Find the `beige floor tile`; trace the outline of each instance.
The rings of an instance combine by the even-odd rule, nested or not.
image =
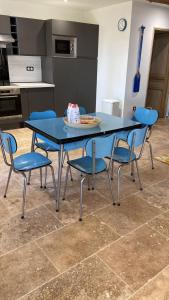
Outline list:
[[[106,226],[104,222],[99,221],[96,217],[91,216],[84,218],[82,222],[78,222],[62,229],[47,236],[37,241],[39,245],[50,258],[58,269],[62,272],[83,260],[85,258],[91,255],[102,247],[115,240],[118,238],[118,235],[113,232],[110,228]]]
[[[148,223],[149,226],[153,229],[159,232],[164,235],[168,238],[169,238],[169,212],[168,212],[166,213],[165,213],[159,216],[153,220],[149,222]]]
[[[20,215],[15,216],[0,226],[0,255],[1,255],[11,250],[23,245],[52,231],[56,230],[62,226],[60,222],[55,218],[47,208],[42,206],[36,209],[30,211],[26,213],[24,220],[21,220]]]
[[[102,251],[98,254],[112,269],[117,274],[133,289],[136,290],[142,286],[150,279],[153,277],[165,267],[169,264],[169,242],[158,233],[154,231],[145,225],[141,228],[123,238],[115,243],[111,246]]]
[[[57,212],[57,217],[62,223],[66,225],[79,219],[80,191],[76,192],[78,193],[73,193],[69,192],[69,194],[64,201],[61,198],[60,210],[58,214]],[[83,215],[85,216],[94,212],[109,205],[110,203],[110,199],[107,199],[101,195],[101,194],[96,191],[89,191],[86,189],[84,189],[83,206]],[[54,203],[46,204],[46,206],[52,211],[54,211],[54,207],[55,205]],[[74,190],[73,188],[72,191]]]
[[[161,211],[165,211],[169,209],[169,205],[168,201],[164,200],[164,198],[161,198],[159,197],[155,194],[151,192],[150,191],[149,187],[147,188],[142,191],[137,193],[136,195],[137,195],[143,199],[148,203],[153,206],[160,209]]]
[[[109,299],[113,300],[122,299],[126,299],[130,294],[129,288],[118,278],[113,273],[110,269],[105,266],[100,260],[100,259],[94,256],[94,257],[88,259],[84,262],[80,264],[76,267],[60,276],[56,279],[46,284],[42,287],[35,291],[29,295],[24,297],[23,300],[52,300],[56,299],[61,300],[105,300]]]
[[[136,229],[139,226],[146,222],[150,219],[161,213],[162,212],[158,209],[151,206],[145,201],[142,198],[135,195],[133,195],[127,198],[123,201],[122,199],[121,206],[110,206],[95,213],[101,220],[112,227],[114,231],[121,235],[124,235],[132,230]]]
[[[133,300],[168,300],[169,298],[169,267],[168,267],[164,270],[156,277],[149,283],[144,287],[137,292],[136,293],[135,295],[128,299]]]
[[[1,200],[0,201],[0,224],[4,223],[5,221],[9,219],[10,215],[9,217],[9,212],[4,203],[5,199]]]
[[[36,287],[36,286],[41,285],[52,278],[58,274],[58,273],[54,267],[39,249],[39,248],[32,243],[19,249],[4,256],[0,257],[0,300],[14,300],[20,297]]]

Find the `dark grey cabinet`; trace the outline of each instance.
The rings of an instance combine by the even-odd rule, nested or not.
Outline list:
[[[32,19],[26,18],[16,18],[17,32],[18,39],[19,53],[21,55],[34,55],[41,56],[46,55],[46,40],[45,21],[43,20]]]
[[[96,103],[96,93],[97,71],[97,60],[87,59],[67,59],[53,58],[54,77],[55,89],[55,104],[58,115],[62,116],[69,102],[77,103],[82,106],[86,108],[87,112],[94,112]]]
[[[10,24],[10,17],[8,16],[0,15],[0,34],[9,34],[11,33]]]
[[[80,58],[97,58],[98,54],[98,37],[99,27],[98,25],[82,23],[69,21],[55,20],[48,20],[46,24],[46,28],[47,48],[47,54],[52,57],[52,35],[74,36],[77,37],[77,56]]]
[[[26,120],[28,119],[31,112],[36,111],[41,111],[50,109],[55,110],[55,109],[54,88],[32,88],[28,89],[21,89],[21,95],[22,111],[23,119]]]

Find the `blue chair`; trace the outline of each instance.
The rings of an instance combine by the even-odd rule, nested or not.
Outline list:
[[[52,167],[51,163],[53,163],[48,158],[39,153],[35,152],[26,153],[18,156],[14,158],[13,154],[17,152],[17,143],[14,136],[11,134],[3,132],[0,132],[0,143],[4,161],[6,165],[10,167],[7,183],[5,190],[4,196],[6,199],[6,196],[11,176],[12,172],[18,173],[22,175],[24,179],[23,193],[22,212],[21,218],[23,219],[24,217],[24,212],[26,200],[26,189],[27,181],[26,172],[29,172],[36,169],[40,169],[40,174],[41,184],[42,186],[42,168],[47,167],[49,167],[51,170],[56,197],[57,200],[56,187],[56,185],[53,167]],[[58,202],[57,204],[57,212],[58,210]]]
[[[87,114],[86,108],[82,106],[80,106],[79,109],[80,115],[83,115]],[[67,116],[67,109],[65,109],[64,114],[64,116]]]
[[[147,133],[146,142],[147,142],[149,146],[150,154],[152,169],[154,169],[153,155],[152,146],[150,141],[150,137],[152,132],[153,125],[157,122],[158,118],[158,112],[159,111],[148,108],[138,107],[135,111],[132,120],[138,122],[139,122],[143,124],[143,126],[148,126],[148,130],[149,129]],[[130,131],[122,131],[117,134],[117,139],[120,140],[127,142],[127,138]]]
[[[66,190],[67,186],[68,174],[71,167],[79,171],[82,175],[81,183],[80,202],[80,214],[79,221],[82,221],[83,207],[83,184],[87,177],[88,181],[88,185],[91,177],[93,182],[92,185],[92,189],[94,189],[95,183],[95,175],[102,172],[106,171],[108,178],[109,183],[111,192],[113,199],[113,194],[110,175],[109,170],[105,161],[103,158],[107,156],[111,157],[114,150],[114,147],[116,138],[115,134],[114,134],[110,136],[93,138],[88,141],[86,145],[86,156],[77,159],[71,160],[70,160],[66,163],[68,163],[65,182],[65,186],[64,191],[63,200],[65,200]],[[110,159],[110,163],[112,162]],[[114,204],[114,199],[113,202]]]
[[[35,149],[35,147],[45,151],[46,155],[47,156],[48,156],[48,152],[57,152],[58,154],[58,160],[60,159],[59,154],[60,156],[60,145],[51,141],[45,137],[37,133],[35,134],[34,135],[34,140],[32,144],[32,151],[36,150]],[[57,118],[57,115],[55,111],[51,110],[46,110],[48,111],[36,112],[32,112],[29,117],[29,120],[33,120],[48,119]],[[85,145],[87,140],[83,140],[83,141],[71,143],[66,143],[64,146],[64,150],[65,152],[62,165],[62,167],[65,159],[65,158],[66,156],[68,161],[69,160],[69,156],[68,151],[75,150],[80,148],[84,148]],[[47,169],[46,168],[45,177],[45,183],[44,187],[46,188],[47,173]],[[70,171],[71,180],[73,181],[71,170]],[[28,185],[30,182],[30,173],[29,176]]]
[[[111,159],[112,161],[111,170],[113,174],[114,164],[114,162],[120,164],[118,168],[118,173],[117,171],[118,176],[117,181],[118,179],[117,198],[117,204],[120,205],[119,197],[120,187],[120,171],[122,166],[127,165],[131,165],[132,169],[133,182],[134,181],[135,183],[134,164],[135,161],[140,188],[141,191],[143,189],[139,173],[138,164],[138,160],[141,158],[144,147],[146,140],[148,128],[149,127],[145,126],[143,128],[132,130],[128,135],[127,140],[128,148],[123,147],[119,147],[119,146],[115,147],[114,152]],[[135,151],[136,147],[137,149],[138,147],[137,152],[136,154]]]

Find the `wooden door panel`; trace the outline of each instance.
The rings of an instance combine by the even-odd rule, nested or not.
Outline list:
[[[151,89],[151,87],[148,91],[147,98],[147,106],[150,107],[154,107],[152,108],[159,110],[160,112],[160,108],[162,104],[163,98],[163,91],[159,89]]]
[[[169,72],[169,33],[161,33],[157,32],[159,33],[155,33],[154,43],[153,48],[151,65],[150,72],[149,83],[147,93],[146,106],[148,106],[158,110],[159,112],[160,117],[164,117],[167,104],[167,98],[166,100],[168,82]]]
[[[169,37],[162,37],[160,36],[156,38],[154,42],[154,46],[152,58],[151,69],[150,76],[157,77],[157,78],[164,77],[165,77],[167,70],[168,61],[169,43]]]

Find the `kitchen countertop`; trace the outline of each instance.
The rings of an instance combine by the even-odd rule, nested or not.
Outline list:
[[[53,84],[51,84],[43,82],[35,82],[33,83],[11,83],[11,85],[7,86],[0,86],[0,90],[10,89],[15,88],[25,89],[26,88],[52,88],[56,86]]]

